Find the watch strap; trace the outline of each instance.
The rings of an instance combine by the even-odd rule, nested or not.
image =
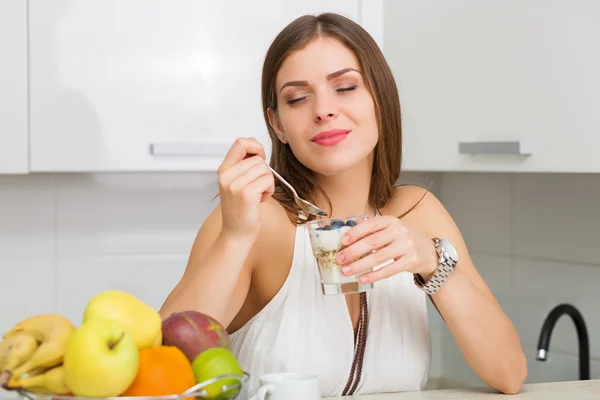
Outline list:
[[[426,283],[420,274],[414,274],[414,283],[428,294],[433,295],[438,291],[448,278],[455,268],[458,260],[453,260],[444,250],[441,245],[441,239],[436,237],[432,239],[439,258],[438,265],[433,275],[429,281]]]

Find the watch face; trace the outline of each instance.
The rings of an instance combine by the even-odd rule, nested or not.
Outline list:
[[[457,262],[458,260],[458,255],[455,249],[450,242],[445,239],[441,239],[440,242],[442,243],[440,243],[444,250],[453,261]]]

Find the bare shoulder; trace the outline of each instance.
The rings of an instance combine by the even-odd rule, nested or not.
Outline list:
[[[255,248],[255,252],[264,256],[266,252],[274,253],[274,249],[285,248],[290,241],[293,243],[294,237],[295,225],[290,221],[286,212],[283,206],[273,198],[270,198],[261,205],[261,226],[259,236],[256,242]]]
[[[275,229],[286,221],[290,222],[282,205],[278,203],[275,199],[270,198],[261,204],[261,232],[260,236],[271,236],[268,234],[271,229]],[[201,228],[212,232],[213,233],[220,231],[222,224],[222,209],[219,203],[212,212],[207,217]]]
[[[252,254],[260,254],[260,250],[270,246],[286,235],[282,235],[287,225],[293,226],[287,217],[284,208],[274,198],[270,198],[261,205],[261,227],[259,235],[253,247]],[[210,214],[209,214],[200,228],[192,248],[192,258],[198,258],[210,248],[221,232],[222,226],[222,209],[220,204],[217,204]]]
[[[408,223],[413,224],[417,224],[419,228],[426,231],[433,230],[439,225],[439,218],[442,218],[447,224],[452,218],[442,203],[432,192],[425,188],[411,185],[403,185],[394,188],[394,192],[392,197],[385,209],[385,213],[399,216]]]
[[[458,227],[450,214],[441,201],[430,191],[425,188],[409,185],[396,187],[392,199],[386,206],[384,214],[401,216],[401,220],[412,227],[421,231],[430,238],[435,237],[443,237],[454,243],[460,253],[467,253],[466,245]]]
[[[384,214],[403,215],[402,221],[411,227],[421,231],[429,238],[437,237],[446,239],[454,246],[459,256],[458,266],[489,299],[496,302],[495,297],[477,270],[471,258],[464,239],[459,228],[448,211],[437,197],[426,189],[420,187],[407,185],[396,188],[392,199],[386,207]]]

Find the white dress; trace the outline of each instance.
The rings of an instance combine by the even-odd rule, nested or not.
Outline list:
[[[319,375],[321,396],[341,396],[350,375],[354,354],[354,332],[344,295],[323,295],[316,261],[312,254],[307,225],[297,225],[292,265],[288,276],[280,290],[264,308],[241,328],[231,335],[232,349],[242,367],[251,376],[238,399],[243,400],[257,393],[260,375],[273,372],[307,372]],[[373,289],[367,293],[369,316],[368,331],[361,378],[355,394],[377,393],[422,390],[426,387],[429,376],[431,353],[431,345],[426,303],[426,294],[415,286],[411,273],[401,273],[375,283]]]

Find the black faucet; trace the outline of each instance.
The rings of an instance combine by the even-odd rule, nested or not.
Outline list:
[[[585,322],[581,313],[573,306],[569,304],[559,304],[549,313],[545,320],[541,330],[538,345],[538,350],[537,361],[546,361],[550,338],[553,329],[558,319],[564,314],[568,314],[574,322],[578,336],[579,354],[579,370],[580,380],[590,380],[590,360],[588,335]]]

